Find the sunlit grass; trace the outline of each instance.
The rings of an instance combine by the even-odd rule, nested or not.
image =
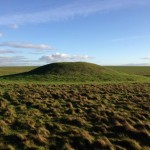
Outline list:
[[[150,118],[149,110],[150,100],[150,84],[129,84],[121,83],[119,84],[62,84],[58,85],[54,84],[49,85],[35,84],[0,84],[0,135],[1,133],[0,142],[0,149],[47,149],[45,150],[54,149],[113,149],[133,149],[137,150],[150,148],[149,142],[150,138],[150,124],[149,126]]]

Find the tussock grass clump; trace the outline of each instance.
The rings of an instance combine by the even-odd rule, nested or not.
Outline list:
[[[9,105],[6,109],[4,113],[4,117],[16,117],[16,113],[15,109],[13,105]]]
[[[9,134],[9,126],[4,120],[0,120],[0,133],[1,135],[5,135]]]
[[[90,148],[93,141],[94,141],[94,137],[92,135],[91,136],[89,132],[82,129],[74,128],[74,129],[72,128],[68,133],[69,138],[71,141],[72,148],[73,147],[76,149],[86,149]]]
[[[6,99],[2,98],[1,100],[0,98],[0,108],[1,112],[6,109],[7,105],[8,105],[8,101]]]
[[[88,123],[83,119],[79,117],[66,117],[68,118],[63,118],[62,121],[64,124],[68,124],[81,127],[86,126]]]
[[[109,140],[109,139],[105,137],[101,137],[103,138],[100,138],[96,140],[95,140],[94,144],[94,148],[97,149],[102,149],[115,150],[115,149],[113,145]]]
[[[31,136],[36,145],[42,145],[40,146],[48,145],[48,141],[49,142],[47,138],[42,135],[38,134],[34,135]]]
[[[137,150],[141,150],[142,148],[139,144],[139,143],[132,139],[128,138],[124,138],[120,141],[118,141],[118,145],[119,144],[125,148],[128,149]]]
[[[62,146],[62,150],[75,150],[74,147],[73,149],[69,143],[65,143],[63,147]]]

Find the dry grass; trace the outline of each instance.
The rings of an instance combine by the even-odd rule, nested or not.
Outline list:
[[[98,149],[107,150],[124,150],[128,149],[139,150],[143,149],[148,150],[150,149],[150,107],[149,109],[150,101],[150,84],[125,84],[89,85],[44,85],[32,84],[28,85],[10,84],[6,85],[2,84],[0,90],[0,149],[6,149],[10,150],[21,149],[42,149],[47,150],[51,149],[76,150],[84,150],[89,149],[94,150]]]

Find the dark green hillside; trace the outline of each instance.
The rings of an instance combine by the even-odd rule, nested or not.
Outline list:
[[[29,72],[28,73],[33,75],[34,74],[42,75],[46,74],[57,75],[98,75],[107,71],[110,70],[95,64],[83,62],[63,62],[61,63],[54,63],[39,67],[33,70],[32,70]]]
[[[66,83],[67,82],[101,82],[112,81],[110,82],[123,81],[145,81],[149,80],[145,77],[138,76],[134,75],[129,75],[124,73],[118,72],[109,68],[106,68],[95,64],[84,62],[63,62],[61,63],[54,63],[42,66],[25,73],[23,73],[12,75],[5,76],[1,77],[1,79],[8,80],[24,81],[26,82],[30,81],[31,82],[60,82],[58,83],[62,82]]]

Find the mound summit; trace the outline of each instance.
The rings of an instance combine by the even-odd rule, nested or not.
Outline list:
[[[46,75],[46,74],[53,75],[97,75],[107,70],[107,69],[101,66],[95,64],[84,62],[63,62],[59,63],[54,63],[42,66],[30,71],[30,72],[27,73],[31,74]]]
[[[96,64],[84,62],[60,62],[58,63],[53,63],[42,66],[32,70],[31,71],[19,74],[6,76],[2,77],[5,79],[14,80],[21,80],[30,81],[49,82],[94,82],[117,81],[137,81],[143,77],[132,75],[130,75],[123,73],[118,72],[101,66]]]

